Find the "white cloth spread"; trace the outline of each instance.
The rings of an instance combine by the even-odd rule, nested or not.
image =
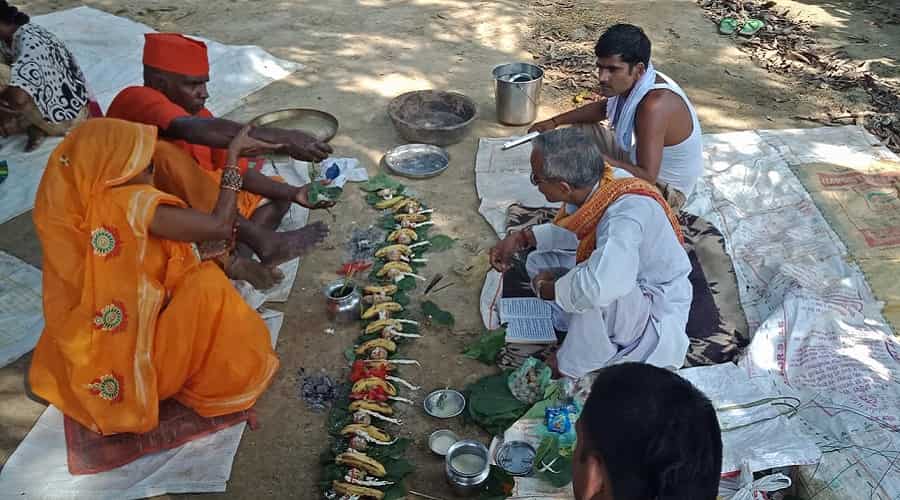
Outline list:
[[[568,271],[555,283],[554,322],[558,329],[568,330],[568,334],[558,354],[559,368],[566,375],[576,378],[608,365],[626,361],[641,361],[664,367],[678,368],[682,366],[689,342],[685,330],[692,297],[692,288],[688,276],[692,268],[687,255],[673,231],[664,211],[654,199],[638,195],[624,195],[609,206],[596,229],[597,248],[588,260],[576,265],[575,252],[578,242],[575,234],[552,223],[533,227],[537,247],[527,260],[528,273],[532,276],[543,270],[564,270]],[[577,207],[569,205],[566,211],[573,212]]]
[[[634,136],[635,120],[639,104],[650,91],[662,89],[669,90],[681,97],[691,115],[692,129],[690,136],[679,144],[664,147],[657,182],[668,184],[677,189],[686,196],[690,195],[698,178],[703,174],[703,157],[702,130],[695,110],[684,91],[672,79],[660,72],[655,71],[652,62],[624,101],[619,97],[611,97],[607,103],[607,118],[614,131],[617,144],[629,155],[631,163],[637,163],[637,144]],[[658,75],[665,83],[655,83]]]

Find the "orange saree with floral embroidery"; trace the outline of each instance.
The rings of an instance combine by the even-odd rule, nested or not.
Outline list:
[[[45,329],[35,350],[29,375],[32,391],[81,424],[99,433],[145,432],[158,426],[158,401],[172,397],[209,418],[250,408],[267,387],[279,365],[265,323],[238,295],[222,271],[211,262],[200,262],[192,244],[158,239],[149,233],[150,224],[159,204],[185,207],[184,202],[147,184],[130,183],[150,165],[157,141],[155,127],[108,119],[94,119],[73,130],[51,155],[37,194],[33,217],[43,249],[43,297]]]

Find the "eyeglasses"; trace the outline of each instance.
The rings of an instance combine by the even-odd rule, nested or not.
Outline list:
[[[532,185],[537,186],[544,183],[549,182],[560,181],[561,179],[554,177],[538,178],[534,173],[530,173],[530,181]]]

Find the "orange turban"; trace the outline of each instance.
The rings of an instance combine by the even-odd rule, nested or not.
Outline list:
[[[145,38],[145,43],[143,55],[143,64],[160,70],[187,76],[202,77],[207,77],[209,73],[209,67],[206,44],[200,41],[189,38],[180,34],[168,33],[146,33]]]

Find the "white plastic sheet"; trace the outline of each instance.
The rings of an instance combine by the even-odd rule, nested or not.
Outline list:
[[[44,325],[42,309],[41,274],[39,270],[15,257],[0,251],[0,367],[7,365],[35,347]]]
[[[214,492],[225,492],[234,457],[246,424],[241,423],[170,450],[148,455],[126,465],[103,473],[84,475],[72,475],[68,472],[63,416],[55,407],[49,406],[0,472],[0,498],[20,498],[50,500],[90,499],[103,500],[127,500],[167,494]],[[283,313],[265,310],[261,314],[269,329],[274,347],[283,319]]]

